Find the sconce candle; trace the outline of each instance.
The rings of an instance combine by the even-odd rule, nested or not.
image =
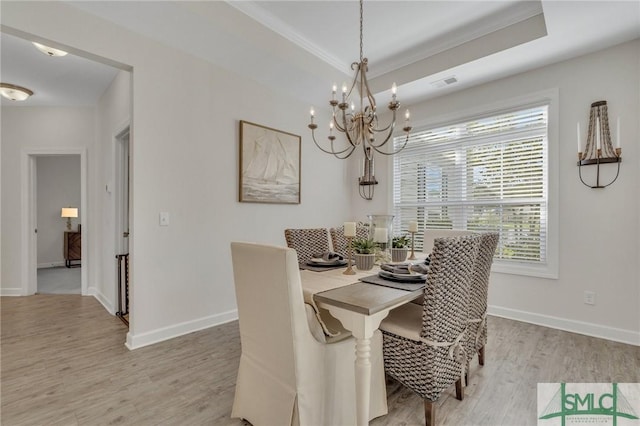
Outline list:
[[[409,221],[408,227],[408,231],[411,233],[418,232],[418,225],[416,221]]]
[[[616,148],[621,148],[620,135],[620,117],[617,117],[617,121],[616,140]]]
[[[578,153],[582,153],[581,142],[580,126],[580,122],[578,122],[577,125],[577,141]]]
[[[596,119],[596,148],[597,150],[601,150],[601,146],[600,127],[600,120],[598,116]]]

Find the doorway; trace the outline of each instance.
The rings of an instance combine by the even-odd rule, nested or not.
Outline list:
[[[82,244],[81,227],[83,211],[79,209],[81,200],[80,187],[80,155],[38,155],[36,159],[36,173],[37,247],[37,294],[81,294],[81,271],[82,263],[81,248]]]
[[[116,179],[115,186],[116,214],[115,239],[117,270],[116,290],[117,304],[116,314],[128,327],[129,323],[130,301],[129,294],[130,276],[129,272],[130,256],[129,251],[130,193],[130,128],[128,124],[115,138],[115,175]]]
[[[38,289],[38,280],[37,275],[38,263],[38,159],[42,158],[79,157],[79,189],[79,204],[78,209],[82,214],[82,220],[84,227],[79,229],[82,240],[80,251],[81,260],[87,260],[89,252],[87,248],[88,243],[85,230],[90,220],[87,210],[87,191],[86,148],[70,148],[52,149],[43,148],[41,149],[27,149],[23,151],[21,172],[22,176],[22,193],[27,195],[22,198],[22,208],[27,214],[23,222],[23,232],[25,244],[23,250],[25,250],[22,267],[23,275],[26,279],[22,281],[22,295],[34,295]],[[80,268],[80,294],[87,295],[87,273],[86,268]],[[59,249],[63,251],[64,247],[63,241]],[[55,201],[44,203],[51,206]],[[65,227],[64,223],[60,217],[63,227]]]

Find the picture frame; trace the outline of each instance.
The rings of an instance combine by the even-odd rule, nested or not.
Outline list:
[[[301,196],[301,137],[294,134],[242,120],[239,123],[239,202],[282,204],[300,204]]]

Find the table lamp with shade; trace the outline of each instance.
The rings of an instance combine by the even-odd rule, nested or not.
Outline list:
[[[61,211],[61,217],[67,219],[67,229],[71,231],[71,218],[77,218],[78,216],[78,208],[75,208],[70,207],[66,208],[62,208]]]

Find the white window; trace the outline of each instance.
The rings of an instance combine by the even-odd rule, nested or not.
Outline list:
[[[499,231],[500,241],[494,260],[498,263],[546,268],[548,260],[549,211],[548,180],[549,100],[536,104],[508,109],[491,115],[462,119],[444,126],[414,130],[404,150],[393,157],[393,201],[395,229],[407,229],[409,220],[418,220],[419,229],[464,229],[478,231]],[[405,137],[399,136],[394,141],[397,150],[405,141]],[[416,234],[416,248],[422,248],[422,235]]]

